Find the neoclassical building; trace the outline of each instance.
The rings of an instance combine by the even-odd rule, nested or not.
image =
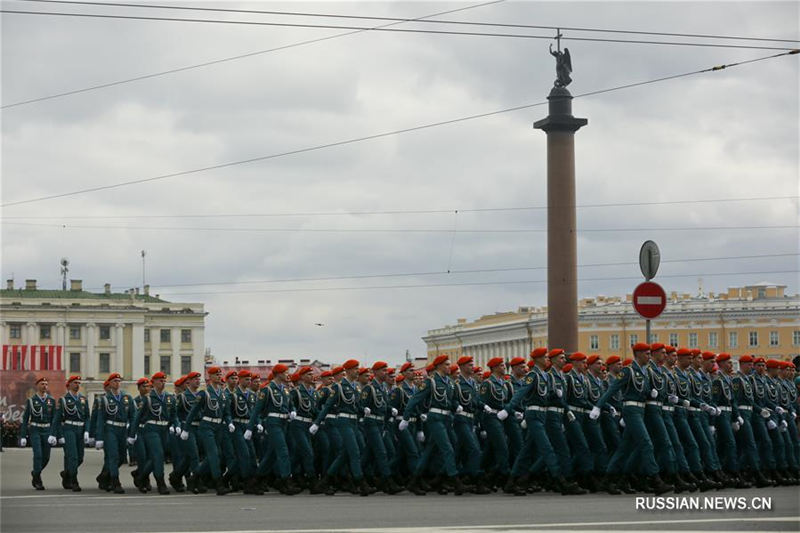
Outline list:
[[[786,286],[764,282],[743,287],[733,287],[720,294],[711,293],[694,295],[671,292],[665,313],[651,323],[651,341],[739,355],[747,353],[767,357],[790,359],[800,353],[800,295],[786,295]],[[547,307],[520,307],[517,311],[494,313],[470,322],[463,318],[458,319],[456,324],[432,330],[424,337],[429,360],[442,353],[453,356],[472,355],[481,367],[492,357],[527,356],[533,348],[547,346]],[[631,356],[630,346],[645,339],[645,321],[634,311],[629,293],[625,298],[601,296],[579,300],[579,350],[588,354]]]
[[[204,329],[206,313],[203,304],[168,302],[150,294],[146,285],[141,294],[138,288],[115,294],[107,283],[103,292],[84,291],[80,280],[72,280],[69,290],[44,290],[37,287],[36,280],[26,280],[25,288],[15,288],[9,279],[6,289],[0,291],[0,335],[3,347],[3,369],[12,370],[60,369],[69,374],[81,374],[87,392],[99,392],[106,377],[112,372],[119,372],[127,383],[160,370],[173,378],[193,370],[202,370],[204,366]],[[43,353],[60,355],[60,361],[39,357]]]

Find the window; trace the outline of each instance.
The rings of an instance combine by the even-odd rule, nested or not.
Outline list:
[[[191,337],[191,330],[189,329],[182,329],[181,332],[181,342],[184,343],[191,343],[192,338]]]
[[[591,335],[590,338],[590,350],[598,350],[599,348],[599,339],[598,335]]]
[[[689,347],[692,348],[697,348],[698,346],[698,334],[696,333],[689,333],[688,340],[689,338]]]
[[[49,325],[41,325],[40,328],[40,339],[50,339],[51,337],[51,326]]]
[[[630,346],[632,346],[638,343],[638,336],[637,334],[633,334],[631,335],[630,336]]]
[[[778,346],[779,344],[779,336],[778,331],[771,331],[769,334],[769,342],[770,346]]]
[[[756,331],[752,331],[750,332],[749,333],[749,346],[754,347],[758,346],[758,332]]]
[[[110,373],[110,353],[99,353],[99,373]]]
[[[181,374],[184,375],[188,374],[192,370],[191,366],[191,356],[181,356]]]
[[[167,355],[168,356],[160,356],[160,371],[163,372],[168,375],[172,372],[170,372],[170,367],[171,357]]]
[[[729,348],[734,348],[738,347],[738,333],[736,332],[730,332],[729,335]]]
[[[669,344],[673,346],[677,347],[679,343],[679,337],[677,333],[670,333],[669,336]]]
[[[794,346],[800,345],[800,330],[794,330],[792,335],[793,341],[792,340]]]
[[[654,343],[658,342],[658,334],[654,333],[651,333],[650,336],[650,343]]]
[[[758,298],[761,299],[766,298],[766,289],[764,288],[759,288],[758,291]]]
[[[110,338],[110,326],[105,326],[101,325],[99,328],[99,339],[102,340],[109,340]]]
[[[620,339],[618,334],[612,334],[610,337],[610,349],[613,350],[618,350],[620,346]]]
[[[144,330],[144,342],[149,343],[151,339],[151,337],[150,330],[146,328]]]
[[[161,329],[160,332],[160,342],[165,343],[166,343],[170,342],[171,338],[171,330],[167,329]]]
[[[73,373],[80,372],[80,357],[81,359],[80,353],[70,353],[69,358],[70,368],[70,372]]]
[[[151,372],[151,364],[150,366],[151,357],[147,354],[144,358],[144,374],[149,376]]]
[[[708,346],[711,347],[717,347],[718,343],[718,336],[717,332],[709,332],[708,337]]]
[[[69,335],[70,339],[75,340],[80,340],[81,338],[81,328],[77,326],[70,326],[70,330]]]
[[[10,338],[17,339],[21,338],[21,328],[19,324],[11,324],[10,327],[10,331],[9,336]]]

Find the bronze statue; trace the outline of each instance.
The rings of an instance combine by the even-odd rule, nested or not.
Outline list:
[[[554,83],[554,87],[565,87],[571,83],[570,73],[572,72],[571,57],[568,48],[564,48],[563,52],[559,50],[555,51],[552,50],[552,44],[550,44],[550,54],[556,58],[556,67],[557,77]]]

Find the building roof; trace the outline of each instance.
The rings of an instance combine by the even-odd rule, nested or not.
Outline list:
[[[105,300],[119,301],[124,300],[131,300],[132,295],[124,293],[96,293],[80,290],[61,290],[19,289],[0,289],[0,298],[24,298],[47,299],[82,299]],[[136,302],[155,303],[168,303],[168,301],[148,295],[139,294],[133,296]]]

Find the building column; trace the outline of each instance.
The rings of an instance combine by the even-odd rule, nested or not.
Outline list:
[[[124,361],[123,357],[124,343],[124,337],[123,333],[124,329],[124,324],[118,322],[115,326],[114,341],[116,350],[115,355],[115,359],[112,371],[120,373],[124,378]]]
[[[144,337],[144,326],[141,324],[132,324],[132,345],[131,356],[132,380],[137,380],[144,375],[144,358],[145,354]]]
[[[0,322],[0,344],[4,345],[9,344],[9,328],[7,323],[3,321],[4,322]]]
[[[180,328],[171,328],[170,341],[171,339],[171,374],[170,378],[172,381],[172,376],[180,376],[181,366],[180,348],[181,342],[180,336],[181,330]]]
[[[151,375],[160,370],[160,354],[159,350],[160,342],[160,329],[156,329],[150,328],[150,342],[151,346],[150,355],[150,371]]]
[[[201,327],[192,328],[192,370],[204,373],[204,369],[205,363],[204,359],[205,355],[204,336],[204,329]]]
[[[60,322],[56,324],[55,341],[56,345],[64,347],[66,343],[66,323]]]
[[[96,369],[96,357],[95,348],[97,340],[97,331],[96,324],[92,323],[86,323],[86,360],[85,373],[83,377],[84,379],[91,378],[95,378],[97,374]]]

